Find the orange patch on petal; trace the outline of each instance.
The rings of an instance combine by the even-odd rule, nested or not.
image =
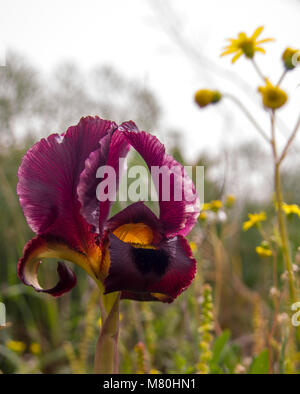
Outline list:
[[[150,227],[149,227],[143,223],[130,223],[122,225],[113,231],[113,234],[117,237],[122,241],[127,243],[139,245],[150,245],[153,240],[153,232]]]

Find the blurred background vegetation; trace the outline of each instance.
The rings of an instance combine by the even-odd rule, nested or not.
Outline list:
[[[154,94],[135,80],[128,80],[109,66],[99,66],[85,74],[72,63],[61,64],[46,81],[20,54],[11,52],[7,57],[7,66],[0,68],[0,299],[6,306],[8,327],[0,331],[0,370],[4,373],[83,373],[92,372],[94,350],[100,323],[97,293],[92,282],[85,273],[76,268],[78,284],[73,291],[58,299],[37,292],[19,282],[16,273],[16,265],[25,244],[32,236],[19,205],[16,193],[17,171],[24,153],[35,141],[54,132],[63,132],[69,126],[78,122],[82,115],[96,115],[119,122],[132,119],[143,129],[156,134],[167,143],[169,151],[183,164],[205,165],[205,201],[220,200],[224,207],[213,210],[196,225],[189,238],[197,259],[198,274],[191,287],[171,305],[122,301],[121,306],[120,371],[124,373],[146,372],[163,373],[215,372],[220,373],[269,372],[270,348],[276,349],[276,372],[294,371],[292,362],[285,355],[289,323],[285,314],[289,306],[283,304],[276,315],[278,320],[272,342],[268,341],[275,309],[269,294],[273,285],[272,272],[272,259],[261,259],[254,250],[262,240],[255,228],[243,233],[242,226],[249,212],[267,211],[269,219],[265,227],[273,227],[275,215],[272,199],[272,170],[268,153],[258,144],[239,144],[214,156],[205,151],[193,163],[181,149],[184,136],[182,130],[165,130],[161,116],[163,109]],[[286,203],[300,203],[299,184],[299,156],[294,149],[286,165],[283,174]],[[289,220],[289,225],[294,257],[300,244],[299,218],[295,216]],[[44,264],[41,270],[41,282],[49,286],[56,281],[56,264]],[[279,255],[278,279],[285,269]],[[235,201],[229,204],[228,195],[234,195]],[[130,160],[135,163],[139,158],[131,154]],[[224,125],[229,117],[224,113]]]

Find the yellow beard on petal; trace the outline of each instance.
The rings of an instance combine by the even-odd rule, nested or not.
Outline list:
[[[153,232],[150,227],[143,223],[128,223],[123,225],[122,225],[113,231],[113,234],[117,237],[122,241],[128,243],[133,244],[133,246],[143,247],[151,245],[153,238]]]

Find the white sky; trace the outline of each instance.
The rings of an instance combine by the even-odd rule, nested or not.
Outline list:
[[[116,67],[121,73],[142,81],[151,88],[158,98],[164,111],[163,128],[175,128],[183,134],[187,156],[192,156],[200,150],[207,149],[214,151],[242,140],[256,138],[260,144],[261,140],[243,116],[236,115],[236,109],[225,102],[220,108],[224,113],[233,111],[234,119],[226,123],[217,107],[200,110],[193,104],[193,94],[198,88],[211,86],[241,94],[234,85],[210,72],[210,67],[195,66],[164,31],[164,23],[158,19],[155,9],[161,0],[0,0],[0,37],[6,48],[13,48],[24,54],[32,64],[47,73],[63,60],[73,60],[86,71],[100,63],[110,64]],[[169,2],[179,17],[178,26],[182,35],[190,40],[199,49],[200,54],[220,67],[235,72],[253,86],[253,96],[256,97],[256,89],[260,81],[247,60],[240,60],[232,67],[229,57],[219,58],[221,48],[226,44],[225,38],[236,36],[240,30],[250,34],[259,25],[265,25],[264,37],[276,37],[276,43],[265,44],[268,54],[264,56],[259,54],[257,59],[263,69],[276,82],[282,70],[280,58],[283,49],[287,46],[300,47],[300,0],[225,0],[173,0]],[[298,69],[288,78],[285,86],[290,94],[290,107],[281,111],[281,115],[290,126],[295,121],[299,107],[300,92],[295,87],[300,81],[300,73]],[[264,122],[266,115],[249,101],[245,101],[258,120]]]

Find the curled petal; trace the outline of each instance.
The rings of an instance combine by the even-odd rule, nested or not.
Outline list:
[[[184,290],[189,286],[193,279],[196,271],[196,262],[185,238],[179,235],[171,239],[162,241],[157,248],[149,247],[135,247],[122,241],[113,234],[109,234],[109,240],[110,264],[109,273],[104,283],[106,293],[117,291],[122,291],[122,298],[127,298],[139,300],[150,300],[154,299],[165,302],[171,302]]]
[[[73,288],[76,284],[76,277],[73,271],[67,267],[64,263],[58,262],[57,270],[59,275],[59,282],[52,289],[44,289],[40,286],[37,275],[39,266],[40,266],[42,258],[49,258],[53,257],[76,261],[80,265],[84,265],[84,257],[78,252],[67,247],[62,241],[43,236],[39,236],[28,242],[24,249],[23,256],[19,261],[17,270],[19,279],[25,284],[33,287],[36,291],[48,293],[54,296],[59,296]]]
[[[38,234],[49,234],[63,238],[74,248],[86,250],[93,242],[90,226],[80,213],[80,204],[77,197],[77,187],[80,175],[84,169],[86,160],[92,152],[100,149],[99,142],[108,132],[117,127],[115,123],[98,118],[89,117],[81,119],[78,125],[70,127],[64,135],[52,134],[47,139],[43,139],[32,147],[24,157],[18,173],[19,181],[17,189],[21,205],[28,223],[34,232]]]
[[[145,161],[152,175],[155,169],[163,170],[162,175],[160,175],[153,180],[158,193],[159,204],[160,208],[160,220],[163,226],[165,235],[171,237],[177,234],[187,235],[195,224],[200,212],[200,200],[192,181],[185,171],[184,167],[180,164],[171,156],[166,154],[164,145],[154,136],[143,131],[139,132],[136,127],[132,122],[127,122],[118,127],[122,129],[129,143],[142,157]],[[165,199],[163,184],[169,184],[169,193]]]
[[[96,190],[98,185],[100,181],[96,176],[98,168],[105,165],[107,160],[110,142],[112,133],[108,133],[100,142],[100,148],[90,154],[85,163],[85,168],[82,172],[80,176],[80,180],[77,189],[78,198],[81,204],[81,208],[80,212],[87,222],[94,226],[96,232],[99,232],[99,202],[96,197]]]
[[[125,158],[129,150],[129,145],[121,132],[117,130],[112,130],[106,137],[101,140],[101,146],[99,150],[91,153],[85,164],[85,168],[80,177],[80,181],[77,190],[79,200],[81,204],[81,213],[87,221],[95,227],[96,231],[101,233],[105,222],[108,216],[113,199],[99,202],[97,198],[97,188],[103,179],[97,178],[97,172],[100,167],[105,166],[109,166],[113,168],[116,175],[116,183],[119,184],[120,173],[123,169],[119,160],[120,159]]]

